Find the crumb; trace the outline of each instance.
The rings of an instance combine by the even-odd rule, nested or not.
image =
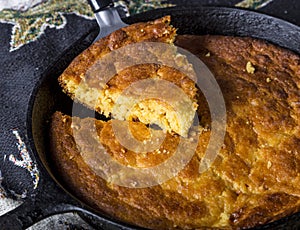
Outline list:
[[[272,165],[273,164],[269,161],[268,160],[267,167],[269,169],[270,169]]]
[[[251,62],[249,60],[246,65],[246,71],[251,74],[254,74],[255,70],[255,68]]]
[[[204,56],[209,57],[211,56],[211,53],[209,52]]]

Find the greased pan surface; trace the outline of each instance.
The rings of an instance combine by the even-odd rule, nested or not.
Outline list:
[[[41,78],[32,94],[28,110],[28,120],[27,124],[28,134],[28,138],[26,141],[36,158],[40,167],[41,175],[41,182],[34,197],[27,200],[23,205],[1,217],[0,222],[1,226],[11,226],[16,229],[21,228],[25,228],[33,224],[37,221],[53,214],[71,211],[76,211],[84,214],[88,221],[93,224],[105,229],[135,228],[124,223],[113,220],[101,213],[95,212],[86,205],[72,196],[72,192],[67,190],[59,180],[59,176],[52,168],[50,159],[48,159],[48,127],[50,118],[53,113],[58,110],[71,115],[72,102],[67,96],[62,93],[57,81],[58,77],[68,65],[75,56],[77,55],[91,43],[96,33],[97,28],[95,26],[95,32],[75,43],[70,50],[61,56],[44,74]],[[179,29],[177,34],[213,34],[243,36],[248,36],[263,39],[275,44],[291,50],[300,54],[300,28],[284,21],[268,16],[250,11],[231,8],[215,7],[205,7],[179,8],[175,7],[148,12],[126,19],[127,23],[152,20],[165,15],[171,15],[172,19],[172,25]],[[294,228],[300,225],[300,214],[298,213],[270,224],[260,227],[260,229],[271,229]]]

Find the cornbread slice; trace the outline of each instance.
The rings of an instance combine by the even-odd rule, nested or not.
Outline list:
[[[116,31],[92,45],[75,59],[59,78],[59,82],[65,92],[73,99],[102,114],[122,120],[138,120],[147,124],[156,124],[166,131],[173,131],[183,136],[187,136],[193,121],[197,107],[197,89],[195,83],[195,76],[187,60],[182,54],[178,53],[176,47],[172,44],[176,35],[176,29],[170,26],[170,17],[167,16],[152,22],[134,24]],[[156,93],[152,92],[155,90],[156,85]]]

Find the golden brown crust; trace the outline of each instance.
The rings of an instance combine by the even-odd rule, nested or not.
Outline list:
[[[169,25],[170,23],[170,16],[166,16],[151,22],[141,23],[137,23],[120,29],[112,33],[106,37],[99,40],[84,51],[74,59],[68,67],[59,78],[59,81],[65,92],[69,94],[73,98],[74,96],[67,87],[68,82],[71,81],[78,85],[85,76],[89,68],[94,65],[96,61],[100,59],[107,54],[114,50],[127,45],[139,42],[148,41],[170,43],[174,41],[176,33],[176,29]]]
[[[264,194],[256,197],[254,196],[256,203],[247,203],[247,205],[241,207],[236,211],[232,213],[230,217],[230,221],[239,227],[244,228],[252,228],[259,224],[263,224],[272,221],[272,220],[281,218],[300,210],[299,205],[299,196],[295,196],[278,192],[280,193],[276,193]]]
[[[300,182],[300,159],[299,155],[300,147],[300,109],[299,105],[300,97],[300,58],[291,52],[267,43],[263,41],[250,38],[244,38],[220,36],[188,36],[178,36],[176,43],[189,50],[201,58],[214,74],[222,90],[226,104],[227,114],[227,130],[224,149],[220,155],[221,159],[217,164],[215,172],[235,189],[238,194],[242,193],[236,201],[237,210],[230,216],[236,226],[252,226],[270,221],[288,214],[293,211],[299,210]],[[248,61],[254,66],[255,70],[253,74],[248,72],[246,68]],[[278,205],[281,209],[276,211],[273,205]],[[244,213],[235,219],[235,213]],[[258,194],[258,197],[251,197],[251,193]],[[205,114],[202,107],[198,112]],[[270,202],[270,197],[278,198]],[[253,204],[252,208],[249,203]]]
[[[82,159],[80,153],[76,147],[76,143],[73,136],[73,132],[71,126],[72,118],[68,116],[64,116],[60,113],[55,113],[52,118],[52,121],[50,133],[51,140],[50,140],[52,152],[52,157],[60,179],[69,189],[73,191],[75,196],[84,201],[92,207],[99,210],[105,210],[105,212],[113,217],[121,218],[130,222],[131,220],[125,215],[136,217],[138,222],[150,222],[138,213],[140,212],[135,207],[131,207],[122,202],[117,199],[118,192],[115,191],[107,186],[105,180],[93,173],[93,172]],[[103,125],[103,121],[96,121],[97,129],[100,130]],[[101,199],[95,199],[95,197],[101,197]],[[115,212],[120,214],[114,215]]]
[[[90,131],[91,123],[95,122],[97,132],[102,144],[107,147],[107,151],[117,160],[125,158],[119,162],[136,166],[135,162],[129,162],[133,155],[129,150],[127,155],[121,151],[122,146],[117,142],[115,137],[112,132],[111,122],[103,122],[89,118],[81,120],[77,118],[72,118],[57,111],[52,118],[50,140],[52,152],[52,158],[63,183],[74,192],[75,195],[97,210],[104,211],[114,217],[133,224],[156,229],[169,229],[175,227],[175,223],[180,221],[181,218],[187,218],[187,226],[194,227],[193,219],[205,218],[208,214],[208,209],[203,201],[192,201],[174,191],[168,191],[159,186],[156,186],[144,189],[135,189],[117,186],[109,183],[95,174],[83,160],[76,146],[76,141],[73,135],[72,123],[79,127],[79,134],[82,133],[85,139],[87,133]],[[179,137],[168,134],[164,146],[170,146]],[[150,163],[154,158],[150,155],[158,155],[154,152],[147,155],[151,158],[143,160]],[[136,123],[134,129],[143,129],[144,125],[140,123]],[[103,197],[100,199],[95,197]]]
[[[107,86],[109,87],[110,91],[122,91],[131,85],[131,84],[140,80],[149,79],[154,79],[158,78],[172,83],[181,88],[186,95],[192,100],[196,103],[197,94],[198,90],[195,86],[195,82],[189,77],[176,69],[175,68],[158,64],[141,64],[132,66],[121,71],[113,78],[107,82]]]
[[[188,165],[175,177],[159,186],[143,189],[131,189],[110,184],[99,177],[85,164],[75,146],[69,119],[58,113],[54,116],[51,128],[53,156],[64,181],[78,197],[97,209],[102,210],[115,217],[127,222],[154,229],[189,228],[247,228],[270,222],[300,210],[300,96],[300,58],[295,54],[262,41],[249,38],[244,38],[217,36],[178,36],[177,44],[190,50],[206,63],[216,77],[225,98],[227,113],[227,130],[223,146],[212,167],[202,174],[198,174],[199,163],[204,154],[210,135],[209,128],[201,133],[196,153]],[[109,123],[96,122],[101,141],[115,158],[124,164],[138,165],[133,153],[125,154],[114,140]],[[201,122],[209,122],[209,112],[201,96],[199,100]],[[141,167],[159,163],[151,153],[148,159],[139,161]],[[246,66],[249,61],[254,68],[254,73],[248,72]],[[173,146],[170,141],[164,148],[169,149]],[[177,137],[169,135],[170,140]]]

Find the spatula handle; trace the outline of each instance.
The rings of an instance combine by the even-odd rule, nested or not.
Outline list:
[[[94,13],[98,12],[104,9],[109,6],[113,6],[113,1],[111,0],[88,0],[88,2],[90,5]]]

